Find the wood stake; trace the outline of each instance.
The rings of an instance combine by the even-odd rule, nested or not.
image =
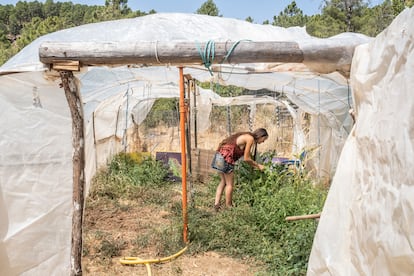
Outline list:
[[[82,105],[83,107],[80,97],[78,87],[75,82],[75,81],[72,71],[61,71],[60,74],[62,83],[70,110],[72,119],[72,135],[73,157],[73,204],[72,227],[71,262],[71,276],[82,276],[82,270],[81,262],[82,252],[82,227],[83,219],[84,197],[84,191],[85,181],[84,172],[85,162],[84,139],[84,123]]]
[[[286,221],[290,221],[306,219],[313,219],[320,218],[320,214],[321,216],[320,212],[319,214],[299,215],[301,216],[289,216],[285,218]]]

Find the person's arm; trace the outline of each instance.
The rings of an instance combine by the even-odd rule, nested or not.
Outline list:
[[[243,142],[245,142],[244,155],[244,161],[248,163],[251,166],[260,170],[263,170],[264,166],[263,165],[258,163],[254,160],[251,157],[251,150],[252,146],[254,143],[254,139],[251,135],[247,134],[246,134],[241,138],[243,138]]]

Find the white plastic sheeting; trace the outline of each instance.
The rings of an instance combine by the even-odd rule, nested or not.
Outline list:
[[[268,25],[259,25],[233,19],[185,14],[158,14],[137,18],[86,25],[56,32],[39,38],[25,48],[0,68],[0,148],[1,152],[0,167],[0,275],[64,275],[69,273],[72,205],[72,165],[71,120],[63,89],[59,87],[60,79],[49,73],[38,57],[38,47],[44,41],[74,42],[91,41],[158,41],[163,40],[200,41],[214,40],[221,41],[249,39],[256,41],[296,41],[305,50],[325,44],[332,46],[349,43],[350,47],[369,41],[367,37],[356,34],[343,34],[330,39],[316,39],[309,36],[303,28],[280,28]],[[167,66],[149,67],[126,67],[114,68],[88,68],[74,75],[79,81],[82,100],[84,104],[86,165],[85,172],[87,184],[101,162],[105,162],[107,157],[123,149],[126,129],[131,125],[133,119],[137,124],[143,120],[157,97],[178,97],[178,70]],[[297,145],[307,144],[321,146],[319,167],[329,176],[335,169],[338,156],[352,123],[348,114],[350,96],[346,80],[338,73],[323,74],[311,72],[306,66],[299,64],[250,64],[246,65],[227,65],[228,72],[223,64],[220,82],[250,88],[282,92],[299,107],[298,112],[310,112],[314,129],[306,142],[300,141]],[[227,100],[237,104],[241,99],[222,99],[211,91],[203,90],[198,102],[200,127],[208,127],[207,116],[212,104],[225,104]],[[208,80],[212,77],[206,69],[185,68],[185,73],[200,81]],[[331,67],[322,63],[311,65],[325,73],[330,71]],[[254,99],[259,102],[264,99]]]
[[[56,90],[57,84],[44,79],[41,73],[14,74],[1,77],[0,110],[0,217],[0,275],[67,275],[70,267],[69,257],[70,251],[72,209],[71,205],[72,193],[72,162],[71,121],[68,107],[63,91]]]
[[[318,148],[318,152],[309,163],[316,170],[315,173],[322,181],[329,182],[335,171],[337,162],[344,142],[348,135],[353,123],[351,116],[349,116],[349,111],[352,105],[351,92],[346,79],[338,73],[323,74],[317,75],[310,72],[267,72],[269,73],[249,74],[245,75],[241,74],[222,74],[222,78],[226,80],[225,83],[244,87],[252,90],[263,89],[282,92],[290,101],[299,107],[296,117],[300,124],[299,115],[305,112],[311,115],[311,125],[305,141],[300,138],[304,135],[298,131],[295,132],[295,138],[299,139],[294,146],[293,155],[299,155],[303,150],[307,151]]]
[[[346,79],[337,73],[325,74],[321,76],[316,76],[310,72],[295,73],[291,72],[262,72],[258,74],[251,73],[247,74],[235,73],[229,69],[229,73],[220,73],[220,84],[241,86],[251,90],[266,89],[270,91],[282,92],[289,100],[299,107],[298,114],[294,114],[299,121],[303,112],[310,114],[311,118],[311,128],[306,138],[298,128],[295,133],[295,142],[293,156],[307,149],[318,147],[318,154],[311,162],[316,170],[315,174],[328,183],[335,171],[338,158],[344,142],[353,124],[348,112],[351,107],[351,95]],[[178,97],[178,69],[174,67],[157,67],[129,68],[125,67],[117,68],[93,68],[89,71],[79,76],[82,87],[83,100],[85,104],[85,117],[87,121],[88,137],[95,140],[90,141],[92,146],[98,141],[101,148],[97,153],[93,146],[87,148],[91,150],[90,154],[98,158],[94,161],[97,167],[106,162],[106,158],[123,147],[127,147],[127,143],[120,145],[109,139],[105,146],[102,142],[109,137],[116,136],[120,141],[125,139],[125,131],[133,125],[132,116],[136,124],[142,123],[156,98]],[[248,104],[253,105],[265,103],[281,104],[278,99],[251,96],[223,98],[208,90],[202,90],[197,99],[198,116],[197,117],[198,131],[204,131],[210,126],[209,115],[213,104],[218,106]],[[207,81],[212,78],[209,72],[202,68],[185,68],[184,73],[189,74],[194,78],[201,81]],[[93,174],[95,170],[87,170],[87,180]]]
[[[413,225],[414,209],[414,99],[413,95],[414,79],[414,8],[404,10],[391,25],[370,43],[357,47],[352,65],[351,78],[355,102],[356,123],[343,149],[336,173],[325,204],[314,241],[308,268],[308,275],[414,275],[414,229]]]

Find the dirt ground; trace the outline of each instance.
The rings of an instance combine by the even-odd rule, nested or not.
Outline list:
[[[148,227],[154,227],[168,223],[168,213],[164,211],[158,211],[144,205],[137,205],[126,209],[109,207],[107,204],[99,204],[85,209],[84,231],[84,256],[82,260],[83,275],[133,275],[174,276],[178,275],[187,276],[234,276],[241,275],[245,276],[254,275],[260,268],[252,265],[252,260],[246,259],[235,259],[223,256],[215,252],[207,252],[202,254],[192,255],[188,250],[175,258],[163,263],[151,263],[148,267],[143,264],[131,265],[125,265],[120,262],[121,258],[128,257],[137,257],[144,260],[150,260],[162,258],[168,258],[171,256],[157,256],[156,248],[150,244],[146,244],[145,248],[133,256],[127,255],[133,246],[134,240],[142,232],[148,232]],[[124,246],[119,256],[114,256],[111,258],[106,258],[95,249],[101,246],[104,239],[109,240],[114,244],[123,244]]]
[[[170,276],[182,275],[185,276],[215,276],[219,275],[226,276],[245,276],[254,275],[254,271],[245,262],[221,256],[218,254],[213,252],[209,252],[202,255],[191,256],[184,254],[169,262],[158,264],[150,264],[149,270],[145,265],[121,265],[118,258],[112,259],[113,265],[111,268],[102,269],[91,264],[87,265],[89,271],[84,271],[84,275],[137,275]]]

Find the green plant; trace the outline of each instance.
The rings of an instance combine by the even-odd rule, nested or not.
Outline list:
[[[177,126],[179,122],[179,117],[178,98],[160,98],[156,99],[150,111],[147,115],[143,123],[144,126],[148,128],[153,128],[160,125],[164,125],[169,127],[173,126]]]
[[[118,155],[114,156],[106,168],[101,169],[95,176],[92,181],[90,196],[92,198],[104,197],[112,199],[127,198],[135,198],[142,195],[148,187],[161,187],[168,183],[165,179],[168,173],[168,171],[162,163],[150,157],[145,157],[142,159],[137,159],[134,154],[124,153],[119,153]]]
[[[217,214],[200,207],[191,209],[189,215],[192,219],[190,235],[194,250],[200,251],[215,250],[229,255],[242,257],[251,256],[266,265],[268,275],[306,275],[306,268],[317,224],[316,220],[308,220],[289,222],[285,220],[287,216],[320,212],[326,197],[326,190],[314,185],[311,180],[304,171],[291,170],[266,162],[266,170],[262,172],[253,169],[242,162],[236,167],[236,185],[234,193],[234,202],[236,207]],[[219,179],[213,178],[210,192],[211,194]]]
[[[92,233],[92,236],[87,239],[83,246],[83,257],[89,255],[96,259],[103,264],[111,264],[112,257],[120,255],[122,250],[127,246],[127,242],[121,237],[114,238],[111,233],[105,232],[99,230]]]
[[[119,256],[121,251],[125,246],[125,241],[121,240],[116,240],[111,237],[107,239],[102,240],[98,249],[98,253],[101,258],[106,258],[110,259],[114,256]]]
[[[253,169],[242,161],[237,165],[236,170],[234,198],[234,207],[216,213],[212,207],[213,197],[219,180],[217,176],[212,177],[211,182],[205,184],[197,183],[192,201],[188,206],[188,238],[190,242],[187,250],[191,253],[200,253],[208,251],[215,251],[232,257],[247,258],[253,263],[259,264],[264,269],[257,275],[305,275],[313,238],[317,225],[316,220],[286,221],[287,216],[321,212],[327,193],[326,189],[318,186],[309,178],[305,168],[292,169],[270,163],[274,153],[269,152],[258,157],[264,161],[266,168],[263,172]],[[85,246],[83,254],[92,257],[98,257],[101,262],[110,262],[110,256],[118,256],[126,243],[132,244],[132,249],[126,254],[140,255],[144,248],[156,249],[158,256],[168,256],[182,249],[184,245],[182,240],[183,220],[180,184],[159,179],[160,184],[154,185],[143,181],[131,180],[141,170],[145,173],[162,171],[168,173],[165,167],[154,160],[146,159],[139,165],[129,154],[121,154],[114,157],[106,169],[96,175],[97,186],[91,186],[94,192],[87,203],[88,208],[113,212],[129,212],[138,205],[146,206],[155,213],[162,211],[165,215],[157,221],[153,220],[147,224],[139,224],[142,229],[131,241],[116,240],[105,231],[95,231]]]

